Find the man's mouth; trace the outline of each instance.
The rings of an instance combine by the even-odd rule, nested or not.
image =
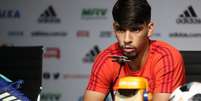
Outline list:
[[[123,54],[128,57],[129,60],[133,60],[133,59],[137,58],[137,49],[134,47],[133,47],[126,46],[122,47]]]
[[[127,47],[126,46],[122,47],[122,49],[123,51],[129,53],[137,51],[136,50],[136,48],[132,47]]]
[[[132,53],[130,52],[135,52],[136,49],[134,48],[123,48],[123,51],[125,52]]]

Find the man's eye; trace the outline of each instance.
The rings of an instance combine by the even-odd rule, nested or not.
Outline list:
[[[133,32],[140,32],[141,29],[139,28],[134,28],[129,31]]]
[[[124,33],[126,31],[122,29],[118,29],[117,32],[122,33]]]

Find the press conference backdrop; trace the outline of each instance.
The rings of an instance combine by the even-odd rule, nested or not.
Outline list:
[[[81,101],[82,96],[85,88],[93,61],[94,57],[109,44],[115,41],[112,28],[112,8],[116,0],[0,0],[0,43],[5,45],[14,46],[44,46],[43,65],[43,82],[42,80],[43,89],[41,97],[41,101]],[[152,7],[152,21],[155,22],[155,30],[152,39],[159,39],[168,42],[180,50],[201,50],[200,42],[201,44],[201,0],[149,0]]]

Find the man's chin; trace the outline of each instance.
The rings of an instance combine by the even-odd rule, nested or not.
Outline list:
[[[129,60],[135,60],[137,58],[137,54],[136,53],[132,53],[124,52],[123,54],[127,57],[128,57]]]

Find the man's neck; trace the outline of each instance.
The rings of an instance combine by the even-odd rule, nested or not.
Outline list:
[[[129,67],[133,70],[136,71],[140,69],[142,67],[143,67],[148,57],[148,53],[150,44],[148,41],[144,48],[144,50],[142,50],[136,59],[132,61],[128,62]]]

